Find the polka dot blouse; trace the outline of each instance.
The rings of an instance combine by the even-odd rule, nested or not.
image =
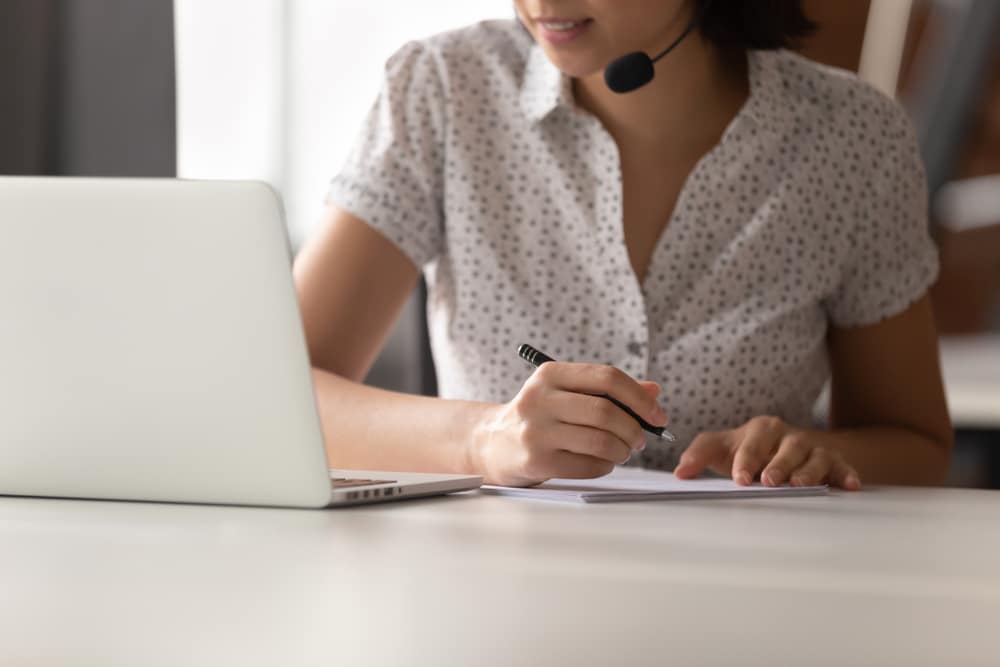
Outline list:
[[[847,72],[828,68],[786,51],[749,51],[750,96],[713,149],[690,172],[641,283],[631,267],[623,235],[621,170],[616,144],[599,120],[575,105],[570,84],[515,21],[491,21],[408,44],[388,60],[383,88],[343,169],[332,181],[328,199],[359,217],[398,246],[426,274],[432,347],[441,397],[506,402],[516,394],[533,369],[515,355],[518,344],[526,341],[559,360],[613,364],[634,377],[662,383],[661,400],[679,442],[670,449],[656,440],[642,453],[642,466],[671,468],[678,450],[701,431],[736,427],[755,415],[771,414],[794,424],[811,425],[813,406],[829,374],[827,328],[869,325],[900,312],[923,295],[936,276],[937,256],[927,230],[925,179],[912,128],[899,106]]]

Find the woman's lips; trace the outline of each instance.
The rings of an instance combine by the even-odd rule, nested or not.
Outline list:
[[[576,39],[586,32],[593,20],[591,19],[540,18],[535,20],[540,36],[550,43],[559,44],[567,43]]]

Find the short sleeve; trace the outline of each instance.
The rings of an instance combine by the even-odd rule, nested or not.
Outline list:
[[[914,129],[904,111],[893,101],[885,99],[874,105],[876,112],[871,115],[869,141],[860,140],[855,149],[861,160],[857,173],[864,179],[856,188],[863,200],[858,209],[863,212],[843,239],[845,243],[840,283],[825,305],[833,325],[844,327],[871,325],[902,312],[924,295],[936,278],[938,271],[938,252],[930,235],[926,177]]]
[[[420,42],[411,42],[387,60],[382,88],[340,173],[332,179],[326,200],[354,214],[398,246],[418,268],[435,259],[441,250],[443,231],[443,173],[445,125],[443,88],[433,54]]]

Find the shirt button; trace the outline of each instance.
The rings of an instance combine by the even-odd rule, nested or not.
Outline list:
[[[644,345],[640,342],[632,341],[627,344],[627,350],[631,355],[636,356],[641,356],[643,352]]]

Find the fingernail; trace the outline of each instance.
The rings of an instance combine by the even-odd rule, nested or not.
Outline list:
[[[773,473],[767,472],[762,477],[765,484],[769,486],[776,486],[776,477]]]
[[[657,405],[653,413],[652,419],[656,423],[661,423],[665,422],[666,418],[666,414],[662,407]]]
[[[855,475],[851,474],[846,477],[845,483],[846,487],[850,490],[856,490],[860,489],[860,479]]]
[[[741,485],[749,485],[751,481],[750,475],[745,471],[739,471],[736,476],[736,482]]]

